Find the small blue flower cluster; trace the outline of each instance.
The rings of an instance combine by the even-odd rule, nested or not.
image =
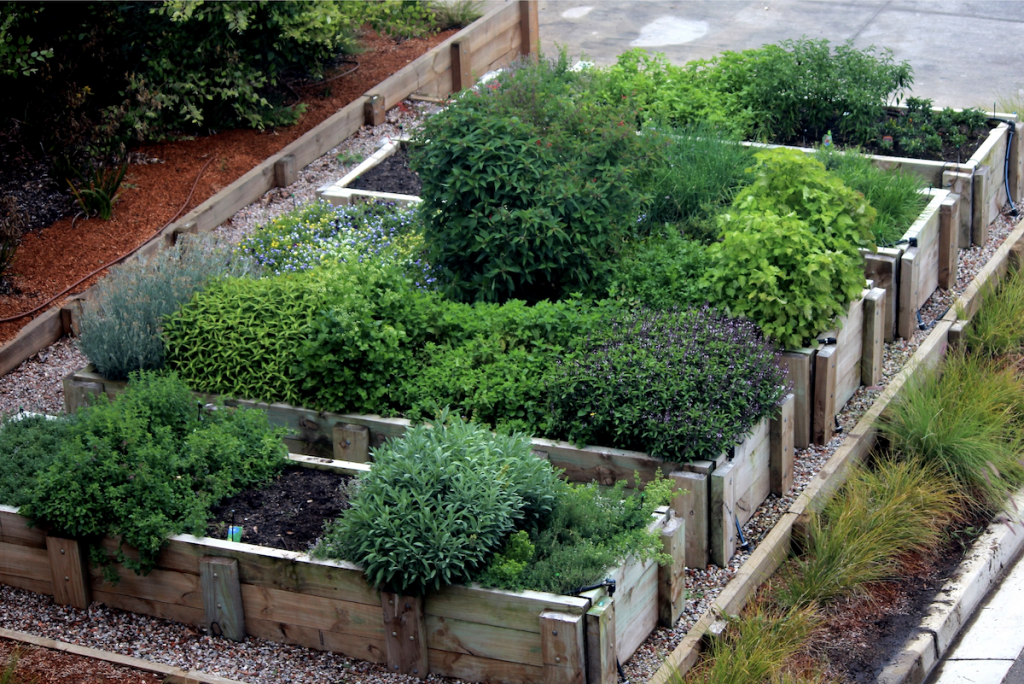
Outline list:
[[[312,269],[317,266],[354,260],[401,266],[420,289],[431,289],[436,282],[436,271],[423,257],[423,241],[416,209],[388,203],[370,202],[347,206],[335,207],[326,202],[318,201],[276,219],[240,243],[240,250],[256,259],[268,275],[279,275]]]

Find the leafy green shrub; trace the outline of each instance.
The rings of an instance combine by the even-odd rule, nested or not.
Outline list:
[[[731,202],[739,188],[749,182],[750,176],[745,172],[752,160],[751,148],[744,146],[733,140],[724,139],[716,128],[705,122],[663,136],[663,142],[654,143],[652,157],[644,171],[645,181],[651,200],[644,222],[656,228],[667,223],[693,224],[691,230],[686,232],[693,238],[708,242],[714,239],[714,235],[693,234],[693,228],[701,226],[701,220],[712,217]],[[646,130],[645,135],[655,135],[654,130]]]
[[[102,394],[96,403],[79,411],[48,468],[37,472],[31,500],[22,512],[35,523],[49,523],[65,534],[80,537],[107,535],[121,539],[116,560],[141,574],[153,569],[158,551],[168,536],[187,531],[201,535],[206,527],[209,508],[222,499],[247,488],[265,483],[285,464],[287,452],[281,440],[284,431],[271,429],[264,412],[252,410],[203,410],[187,386],[174,376],[142,372],[133,374],[127,389],[112,402]],[[123,550],[125,543],[139,550],[138,561],[128,556]]]
[[[415,208],[377,202],[365,202],[354,205],[334,207],[325,201],[311,203],[277,218],[242,240],[240,249],[268,271],[276,275],[314,268],[321,265],[353,260],[371,260],[382,263],[400,265],[419,286],[431,287],[435,280],[433,271],[424,260],[421,225]]]
[[[164,334],[167,367],[173,369],[196,391],[274,402],[302,403],[301,386],[294,372],[298,350],[307,339],[313,321],[319,312],[341,297],[340,291],[347,279],[337,271],[351,270],[351,265],[341,264],[333,267],[265,279],[231,278],[215,280],[172,315],[165,319]]]
[[[609,296],[656,309],[666,309],[699,305],[706,301],[707,295],[700,281],[710,264],[705,246],[698,242],[685,238],[676,227],[670,226],[662,229],[657,229],[646,239],[634,242],[624,252],[615,265],[608,290]]]
[[[805,555],[790,562],[783,572],[783,585],[776,598],[785,606],[808,606],[863,589],[865,585],[897,575],[897,559],[905,553],[933,553],[943,538],[945,528],[958,514],[959,499],[955,483],[934,464],[927,464],[914,457],[903,460],[885,459],[875,464],[874,469],[859,469],[848,480],[839,494],[831,499],[820,517],[812,518]]]
[[[849,150],[844,153],[839,152],[833,147],[823,147],[818,149],[816,156],[830,173],[841,179],[846,186],[862,194],[877,214],[872,228],[874,241],[881,245],[890,245],[898,241],[921,213],[928,202],[928,196],[919,192],[928,186],[922,177],[912,173],[904,173],[896,169],[880,169],[867,157],[861,155],[855,150]]]
[[[423,181],[422,213],[430,262],[443,270],[449,294],[455,299],[501,301],[514,297],[530,301],[559,298],[575,291],[600,290],[612,258],[643,211],[643,197],[633,180],[642,161],[644,141],[635,133],[628,104],[602,102],[589,89],[590,71],[572,72],[564,52],[559,60],[521,61],[481,89],[465,91],[444,111],[426,120],[411,149],[410,160]]]
[[[728,317],[718,310],[705,308],[665,312],[641,310],[621,315],[609,323],[606,331],[594,335],[579,355],[567,357],[550,385],[556,430],[576,443],[605,444],[648,452],[652,456],[678,462],[715,457],[749,431],[758,421],[772,413],[784,393],[783,376],[777,365],[777,353],[751,322]]]
[[[552,510],[558,480],[549,463],[532,455],[530,440],[522,435],[498,436],[481,427],[443,414],[438,422],[414,427],[401,438],[387,442],[373,453],[374,466],[361,480],[350,508],[335,522],[330,524],[315,554],[321,557],[345,559],[362,564],[369,583],[396,593],[420,595],[427,590],[469,580],[480,571],[516,528],[532,529],[542,522]]]
[[[56,417],[52,419],[41,416],[22,417],[16,420],[0,415],[0,461],[0,505],[21,506],[29,502],[38,472],[47,468],[54,459],[61,445],[67,437],[73,417]]]
[[[846,187],[838,178],[831,176],[820,162],[797,150],[775,149],[757,153],[756,180],[738,193],[730,210],[718,217],[723,239],[707,248],[711,264],[705,279],[712,301],[727,307],[732,315],[747,317],[760,325],[765,334],[790,347],[801,347],[832,325],[835,317],[845,313],[847,305],[860,294],[865,284],[860,247],[873,247],[871,229],[876,214],[860,194]]]
[[[925,378],[908,384],[882,416],[880,431],[887,437],[894,452],[936,467],[954,479],[970,502],[977,508],[992,511],[1003,507],[1008,496],[1024,483],[1024,467],[1019,460],[1024,452],[1021,428],[1023,416],[1020,405],[1024,384],[1013,366],[979,355],[959,353],[948,354],[940,376],[933,370]]]
[[[248,259],[233,257],[225,247],[210,237],[182,236],[174,247],[163,250],[151,257],[139,257],[112,269],[109,274],[98,286],[96,296],[86,301],[80,323],[80,348],[100,374],[108,378],[122,380],[135,370],[154,370],[162,368],[165,362],[164,344],[161,338],[161,327],[165,318],[215,278],[226,275],[239,276],[247,273],[252,267]]]
[[[613,488],[601,489],[596,483],[576,484],[559,481],[550,520],[538,528],[518,532],[510,537],[502,552],[496,555],[480,578],[481,584],[508,589],[574,593],[581,587],[600,582],[609,569],[628,558],[641,562],[653,559],[664,562],[659,534],[647,530],[653,511],[671,499],[672,481],[662,478],[659,471],[657,478],[646,485],[644,491],[625,496],[626,481],[619,481]]]

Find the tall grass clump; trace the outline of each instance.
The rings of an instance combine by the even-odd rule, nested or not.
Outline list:
[[[888,578],[897,572],[897,558],[908,552],[924,553],[935,548],[941,540],[944,527],[956,517],[959,501],[956,484],[935,465],[924,464],[914,457],[902,460],[882,459],[871,469],[862,469],[855,472],[838,495],[831,499],[820,516],[812,517],[806,553],[803,557],[793,560],[783,573],[784,585],[776,596],[782,605],[797,607],[813,605],[838,596],[856,592],[867,584]]]
[[[1024,383],[1011,365],[981,356],[955,352],[948,355],[940,376],[934,369],[921,380],[908,384],[882,417],[879,430],[888,438],[893,451],[937,467],[953,478],[974,506],[989,510],[998,510],[1012,491],[1024,483],[1024,466],[1019,462],[1024,446],[1020,433],[1021,420],[1020,399],[1024,390]]]
[[[213,279],[222,276],[244,276],[252,271],[251,261],[246,257],[231,253],[230,248],[217,242],[212,236],[183,237],[174,246],[150,257],[141,257],[114,268],[98,287],[97,297],[86,301],[80,324],[80,348],[99,373],[110,379],[125,380],[132,371],[162,369],[165,362],[164,344],[161,338],[161,327],[164,318],[174,312]]]
[[[919,192],[928,186],[921,177],[911,173],[903,173],[895,169],[880,169],[868,158],[854,151],[843,153],[831,148],[818,148],[817,157],[831,173],[837,176],[849,187],[863,194],[877,214],[873,229],[876,243],[884,246],[896,243],[918,217],[928,203],[928,196]]]
[[[685,232],[692,238],[708,242],[715,239],[717,232],[713,216],[730,203],[740,187],[749,183],[753,178],[744,171],[753,164],[752,149],[724,136],[723,132],[710,124],[702,123],[668,133],[658,140],[646,181],[651,203],[645,217],[646,225],[653,227],[668,224],[682,224]]]
[[[990,282],[985,285],[981,292],[984,305],[966,329],[967,348],[972,352],[997,357],[1018,353],[1024,346],[1024,278],[1017,273],[1003,281],[1002,287],[998,291]]]
[[[812,608],[782,609],[772,605],[761,596],[741,617],[735,618],[723,638],[714,641],[709,656],[710,665],[697,670],[684,680],[677,676],[673,684],[687,682],[707,684],[748,684],[752,682],[772,681],[781,674],[786,662],[799,651],[818,623]]]

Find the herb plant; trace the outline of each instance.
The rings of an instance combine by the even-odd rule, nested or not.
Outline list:
[[[400,438],[388,442],[373,453],[374,467],[360,479],[356,495],[350,501],[351,508],[329,527],[314,554],[320,557],[345,559],[362,564],[369,583],[389,591],[414,595],[469,580],[478,574],[516,528],[531,529],[542,523],[552,511],[558,480],[549,463],[532,455],[530,440],[522,435],[501,436],[443,413],[437,422],[415,427]]]
[[[15,419],[11,416],[0,416],[0,471],[0,505],[21,506],[29,502],[38,472],[46,469],[54,459],[61,445],[67,437],[73,417],[62,417],[26,416]]]
[[[429,260],[443,271],[446,290],[455,299],[497,301],[515,298],[531,301],[561,298],[575,291],[598,291],[607,274],[609,264],[643,211],[643,195],[634,182],[645,143],[637,136],[628,104],[602,102],[589,88],[590,71],[572,72],[565,53],[554,63],[545,59],[518,62],[487,85],[461,94],[446,110],[426,120],[409,152],[413,167],[423,180],[422,209]]]
[[[706,247],[699,242],[685,238],[677,226],[668,226],[661,229],[654,229],[651,235],[630,245],[615,264],[608,290],[609,296],[630,303],[665,310],[677,307],[700,305],[707,300],[706,292],[700,281],[709,265]]]
[[[707,307],[663,312],[644,309],[621,315],[610,322],[606,330],[593,335],[579,354],[565,357],[551,384],[551,398],[556,430],[576,443],[607,444],[646,452],[658,458],[678,462],[715,457],[749,431],[761,419],[771,414],[784,393],[783,375],[777,364],[777,353],[751,322],[727,317],[723,312]]]
[[[252,272],[252,264],[248,259],[234,256],[224,246],[208,236],[182,236],[172,248],[165,249],[150,257],[139,257],[116,267],[98,284],[96,296],[86,301],[80,323],[79,347],[99,373],[110,379],[125,380],[133,370],[157,370],[164,367],[165,354],[161,331],[164,319],[214,279],[224,276],[242,277]]]
[[[49,523],[63,533],[78,537],[112,536],[120,538],[116,561],[141,574],[153,569],[158,551],[168,536],[187,531],[201,535],[205,529],[210,505],[247,488],[268,482],[287,460],[281,430],[271,430],[264,412],[252,410],[203,409],[186,385],[174,376],[141,372],[133,374],[127,389],[112,402],[102,394],[96,403],[79,411],[49,466],[37,472],[30,502],[21,510],[34,524]],[[125,553],[125,544],[138,549],[138,560]],[[96,549],[97,560],[104,561],[105,552]]]

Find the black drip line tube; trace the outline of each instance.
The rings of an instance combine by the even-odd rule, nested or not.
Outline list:
[[[1004,159],[1004,187],[1010,207],[1012,216],[1018,217],[1018,209],[1013,200],[1010,188],[1009,179],[1010,160],[1012,145],[1015,134],[1016,122],[1006,119],[991,117],[992,120],[1007,124],[1009,126],[1009,130]]]

